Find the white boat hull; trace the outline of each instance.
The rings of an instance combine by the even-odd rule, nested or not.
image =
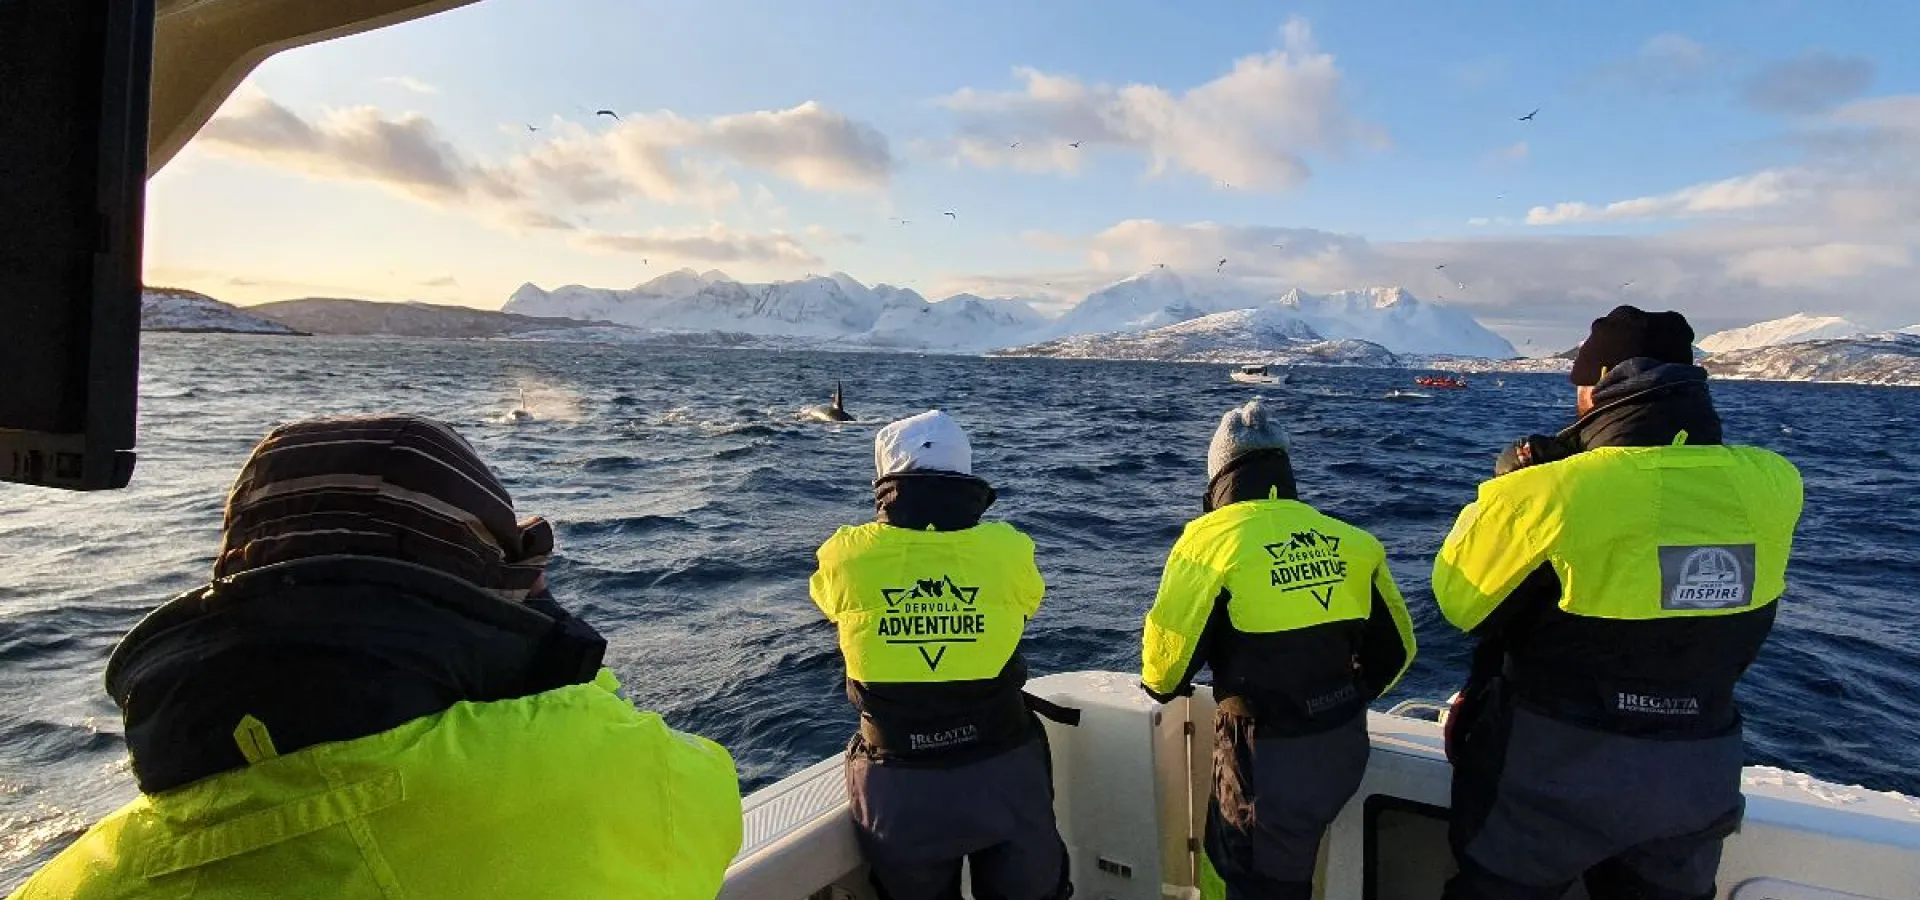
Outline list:
[[[1082,724],[1074,729],[1047,723],[1054,758],[1057,815],[1071,854],[1076,897],[1123,900],[1195,897],[1195,856],[1211,775],[1212,696],[1204,686],[1190,699],[1159,707],[1142,694],[1133,675],[1082,671],[1040,678],[1028,685],[1035,695],[1082,710]],[[1909,900],[1920,895],[1920,799],[1836,785],[1775,769],[1749,768],[1746,772],[1747,824],[1727,842],[1719,878],[1721,900]],[[1373,751],[1362,787],[1332,827],[1322,848],[1321,897],[1343,900],[1433,900],[1452,871],[1444,819],[1450,795],[1450,773],[1436,723],[1370,712]],[[842,760],[834,756],[754,794],[746,800],[746,841],[720,896],[733,900],[822,897],[864,900],[872,896],[846,809]]]
[[[1232,372],[1229,376],[1231,380],[1240,383],[1258,385],[1278,385],[1286,383],[1286,376],[1254,375]]]

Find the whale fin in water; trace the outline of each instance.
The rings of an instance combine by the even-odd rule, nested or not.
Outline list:
[[[817,421],[836,422],[855,422],[855,418],[844,409],[844,393],[841,381],[837,380],[830,403],[824,405],[809,407],[802,410],[803,417]]]
[[[851,421],[855,418],[845,410],[844,403],[844,394],[842,382],[837,378],[831,402],[826,411],[829,419],[833,421]]]

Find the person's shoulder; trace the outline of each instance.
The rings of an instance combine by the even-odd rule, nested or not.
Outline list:
[[[1350,542],[1354,550],[1359,551],[1363,550],[1375,555],[1385,556],[1385,547],[1376,535],[1366,529],[1338,517],[1315,510],[1316,515],[1326,530],[1333,532],[1344,542]]]
[[[1477,490],[1477,500],[1483,505],[1517,504],[1530,506],[1550,502],[1569,485],[1587,481],[1598,470],[1620,466],[1633,467],[1632,463],[1619,454],[1590,450],[1567,458],[1529,466],[1482,481]]]
[[[146,895],[147,883],[141,871],[154,850],[170,841],[146,797],[141,797],[100,820],[32,875],[7,900],[115,900]]]
[[[1032,552],[1035,546],[1035,542],[1030,535],[1013,525],[1003,521],[983,521],[967,532],[975,536],[976,540],[1000,546],[1007,546]]]
[[[831,558],[843,557],[861,552],[870,547],[879,539],[879,533],[882,526],[876,523],[868,523],[859,525],[842,525],[818,548],[816,556],[823,562]]]
[[[1235,503],[1215,509],[1189,521],[1185,526],[1172,552],[1177,555],[1218,567],[1226,560],[1236,556],[1238,548],[1242,546],[1249,528],[1256,526],[1265,516],[1264,512],[1251,503]]]
[[[1773,474],[1790,478],[1795,481],[1800,480],[1801,475],[1796,465],[1782,455],[1772,450],[1756,446],[1746,445],[1729,445],[1728,450],[1742,463],[1768,471]]]

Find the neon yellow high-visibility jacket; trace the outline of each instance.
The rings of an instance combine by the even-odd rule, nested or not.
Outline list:
[[[1802,482],[1791,462],[1753,446],[1599,446],[1560,461],[1523,469],[1481,484],[1476,502],[1464,508],[1434,563],[1433,588],[1441,611],[1453,625],[1498,643],[1514,689],[1525,703],[1546,714],[1613,732],[1675,736],[1721,733],[1738,721],[1731,691],[1770,630],[1803,500]]]
[[[1184,691],[1202,665],[1212,665],[1215,696],[1229,709],[1261,717],[1263,733],[1305,732],[1344,723],[1396,683],[1412,662],[1416,651],[1411,619],[1390,572],[1382,544],[1370,534],[1275,492],[1271,498],[1231,502],[1190,522],[1169,555],[1155,601],[1145,620],[1142,679],[1146,688],[1160,698]]]
[[[726,751],[710,741],[674,731],[620,697],[611,671],[594,680],[512,700],[463,703],[377,734],[273,756],[271,734],[256,726],[235,731],[252,764],[175,789],[140,798],[96,824],[12,895],[12,900],[335,898],[476,900],[480,898],[713,898],[742,839],[741,802],[734,767]]]
[[[847,673],[849,697],[862,712],[862,737],[872,750],[883,755],[937,757],[957,762],[993,753],[1027,741],[1034,733],[1021,691],[1027,673],[1016,651],[1027,621],[1037,612],[1045,592],[1031,538],[1004,522],[985,522],[954,530],[919,530],[878,523],[841,527],[817,552],[819,567],[810,580],[811,599],[836,627]]]

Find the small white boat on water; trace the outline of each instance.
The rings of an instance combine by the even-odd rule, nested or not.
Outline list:
[[[1076,897],[1104,900],[1162,900],[1198,897],[1195,866],[1211,777],[1213,705],[1208,688],[1161,708],[1140,692],[1134,674],[1078,671],[1036,679],[1027,687],[1034,695],[1083,711],[1078,728],[1047,724],[1054,764],[1055,805],[1062,834],[1069,847]],[[1746,819],[1742,830],[1727,841],[1719,875],[1717,900],[1909,900],[1920,895],[1920,799],[1823,782],[1801,774],[1752,766],[1745,771]],[[1324,839],[1318,882],[1323,900],[1435,900],[1453,869],[1446,836],[1451,777],[1439,726],[1432,721],[1376,712],[1368,714],[1373,748],[1365,781]],[[745,803],[745,840],[720,896],[729,900],[873,899],[846,807],[842,756],[835,755],[749,796]],[[1568,900],[1585,900],[1576,886]]]
[[[1244,365],[1233,370],[1228,374],[1231,380],[1244,384],[1275,385],[1286,384],[1290,378],[1290,373],[1277,366],[1265,365]]]

